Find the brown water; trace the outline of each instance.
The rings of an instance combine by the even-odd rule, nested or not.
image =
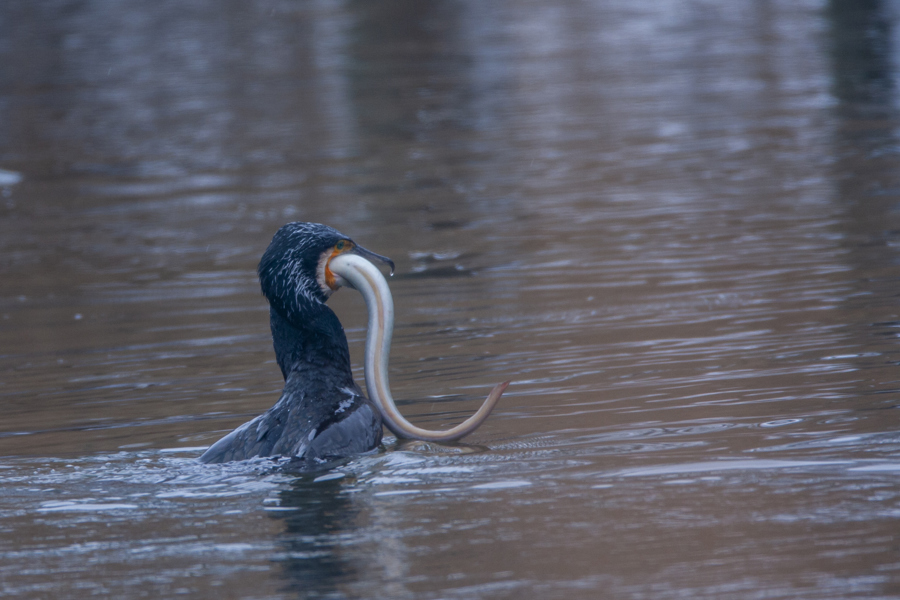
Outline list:
[[[0,597],[34,598],[710,598],[900,598],[900,142],[900,9],[876,2],[413,2],[260,2],[7,2],[0,4],[0,573]],[[441,446],[386,440],[386,450],[315,477],[296,478],[260,464],[199,465],[200,449],[276,401],[281,385],[254,269],[274,230],[291,219],[325,222],[397,262],[392,383],[412,421],[447,427],[475,409],[494,382],[514,380],[495,415],[463,445]],[[359,365],[365,322],[363,301],[350,289],[333,298]]]

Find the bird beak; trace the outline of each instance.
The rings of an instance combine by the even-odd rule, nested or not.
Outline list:
[[[370,262],[361,258],[368,254],[348,252],[331,259],[330,269],[362,294],[366,302],[368,314],[368,324],[365,353],[365,378],[368,395],[380,412],[384,425],[398,437],[440,442],[457,440],[475,430],[488,416],[509,383],[505,382],[495,386],[479,410],[462,423],[448,430],[438,431],[420,428],[407,421],[399,411],[390,391],[388,379],[388,360],[393,327],[394,315],[392,297],[386,281],[380,271]],[[364,251],[376,258],[393,266],[389,259]]]
[[[372,263],[386,265],[390,267],[390,274],[393,275],[395,267],[394,262],[388,258],[370,251],[358,245],[354,245],[351,250],[340,253],[336,250],[333,252],[324,265],[324,281],[332,292],[342,286],[346,286],[355,289],[356,287],[353,281],[349,278],[343,277],[341,271],[334,268],[336,259],[354,255],[365,260],[374,271],[379,272]]]
[[[350,252],[364,258],[374,263],[379,263],[390,267],[390,275],[394,275],[395,266],[394,262],[388,258],[370,251],[356,244]]]

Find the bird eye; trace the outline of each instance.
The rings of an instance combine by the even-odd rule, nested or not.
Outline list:
[[[335,246],[336,251],[343,251],[350,248],[352,243],[347,240],[339,240]]]

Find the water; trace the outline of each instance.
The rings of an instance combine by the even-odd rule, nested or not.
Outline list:
[[[898,85],[900,9],[889,2],[507,2],[322,2],[241,3],[35,2],[0,4],[0,529],[0,596],[30,598],[711,598],[892,598],[900,596],[900,383]],[[391,383],[411,421],[446,428],[474,410],[494,383],[514,380],[495,414],[461,445],[386,442],[384,450],[318,474],[296,475],[267,462],[198,465],[202,447],[272,405],[282,387],[253,271],[273,232],[290,219],[326,222],[397,263]],[[331,301],[348,330],[355,365],[360,365],[366,318],[361,297],[346,289]]]

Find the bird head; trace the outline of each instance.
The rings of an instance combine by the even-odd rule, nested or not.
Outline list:
[[[348,284],[342,277],[331,270],[329,264],[332,259],[343,254],[351,253],[372,261],[389,265],[393,274],[394,263],[389,259],[367,250],[333,228],[318,223],[294,222],[281,227],[276,233],[258,265],[258,273],[262,290],[272,307],[291,321],[302,319],[303,313],[310,308],[325,303],[332,293],[342,286]]]

